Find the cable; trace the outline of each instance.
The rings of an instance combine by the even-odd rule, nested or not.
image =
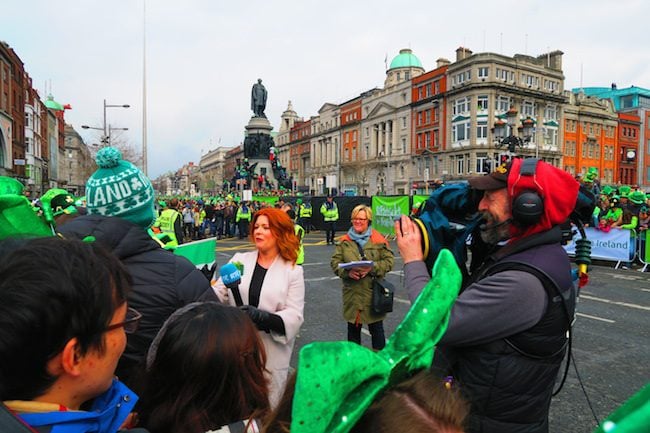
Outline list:
[[[588,405],[593,417],[597,427],[600,427],[600,423],[591,402],[589,398],[583,383],[577,368],[574,357],[571,357],[571,361],[572,361],[577,378],[580,385],[583,393],[586,399]]]

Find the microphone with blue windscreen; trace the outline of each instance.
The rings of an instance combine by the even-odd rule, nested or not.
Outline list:
[[[239,289],[239,285],[241,281],[241,274],[238,268],[232,263],[227,263],[220,268],[219,273],[223,283],[226,287],[232,291],[235,301],[237,306],[242,306],[243,304],[242,298]]]

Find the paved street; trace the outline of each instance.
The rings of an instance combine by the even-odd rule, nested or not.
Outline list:
[[[574,329],[573,355],[578,372],[571,366],[566,384],[560,394],[553,399],[551,407],[551,432],[568,432],[585,433],[593,431],[595,423],[585,396],[578,380],[578,373],[597,417],[601,420],[650,379],[649,345],[650,339],[650,274],[631,270],[614,270],[612,265],[592,266],[590,284],[582,290],[578,311],[578,320]],[[318,340],[325,341],[346,339],[346,327],[341,315],[341,299],[340,282],[332,273],[329,263],[334,247],[325,245],[324,233],[313,232],[306,236],[305,249],[306,262],[304,266],[306,289],[305,321],[298,339],[296,349],[310,342]],[[252,249],[252,245],[246,241],[229,239],[216,242],[218,266],[224,264],[235,252]],[[396,292],[395,310],[385,321],[386,333],[389,337],[409,309],[405,290]],[[402,289],[402,259],[396,256],[394,269],[387,278]],[[371,339],[364,328],[363,343],[369,346]],[[393,241],[393,251],[398,251]]]

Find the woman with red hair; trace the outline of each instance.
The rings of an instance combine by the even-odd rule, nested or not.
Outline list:
[[[253,217],[249,235],[256,248],[252,251],[244,253],[236,253],[229,261],[239,268],[241,275],[241,281],[238,288],[243,304],[240,308],[246,312],[257,327],[267,354],[266,369],[270,376],[270,404],[275,405],[284,389],[295,338],[303,322],[304,296],[304,280],[302,267],[296,265],[299,241],[294,231],[294,224],[285,212],[274,208],[266,208],[256,212]],[[212,283],[214,291],[222,302],[235,305],[235,299],[220,278]]]

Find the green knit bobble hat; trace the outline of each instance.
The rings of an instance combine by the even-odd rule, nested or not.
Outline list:
[[[144,228],[148,228],[154,223],[156,216],[154,205],[154,191],[150,181],[140,170],[131,163],[122,159],[120,151],[111,147],[104,147],[97,153],[96,160],[99,169],[87,180],[86,189],[87,209],[90,214],[96,214],[121,217],[134,223]]]

